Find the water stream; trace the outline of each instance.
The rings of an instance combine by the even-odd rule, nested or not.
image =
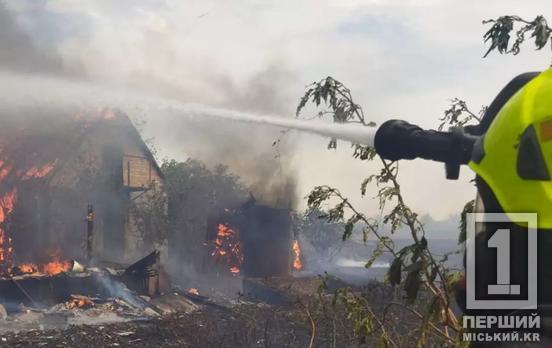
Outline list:
[[[185,103],[165,98],[153,97],[142,92],[129,91],[128,89],[102,86],[90,83],[51,77],[43,77],[0,73],[0,109],[11,106],[48,105],[52,106],[89,108],[106,107],[118,108],[130,114],[135,110],[154,113],[167,112],[175,113],[184,117],[196,118],[194,117],[215,118],[235,122],[241,122],[296,130],[335,138],[369,146],[373,146],[376,128],[349,124],[338,124],[319,121],[305,121],[294,118],[253,114],[189,103]]]

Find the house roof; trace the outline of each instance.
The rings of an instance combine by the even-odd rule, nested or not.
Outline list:
[[[119,110],[115,110],[113,113],[123,129],[127,131],[130,136],[135,142],[139,146],[143,153],[153,166],[160,178],[164,179],[164,175],[159,166],[155,157],[143,139],[139,132],[130,119],[127,115]]]
[[[46,110],[31,109],[24,115],[4,114],[0,119],[0,192],[5,191],[4,187],[9,187],[11,182],[36,178],[43,178],[47,180],[77,156],[85,140],[93,136],[107,139],[111,141],[131,141],[151,163],[160,178],[164,177],[152,153],[127,115],[120,110],[103,109],[74,113]]]

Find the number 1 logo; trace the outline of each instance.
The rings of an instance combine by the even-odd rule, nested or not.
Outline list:
[[[488,248],[497,248],[497,268],[496,272],[497,278],[497,284],[488,284],[488,294],[493,295],[520,295],[520,285],[512,285],[510,282],[510,269],[511,265],[510,252],[510,229],[498,229],[488,241]]]
[[[491,213],[471,213],[467,216],[466,269],[467,288],[466,295],[466,304],[468,309],[537,309],[537,213],[517,213],[513,214]],[[528,296],[527,300],[483,300],[475,298],[476,287],[486,285],[488,295],[519,295],[521,291],[521,284],[511,284],[510,274],[511,268],[511,252],[510,237],[511,231],[507,229],[498,229],[487,242],[487,248],[496,248],[497,254],[496,284],[476,284],[475,274],[477,257],[475,244],[476,224],[481,223],[503,223],[515,222],[527,225],[528,243],[528,249],[527,290]],[[483,251],[479,250],[477,252],[489,252],[489,249]]]

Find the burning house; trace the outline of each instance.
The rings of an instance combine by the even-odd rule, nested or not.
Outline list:
[[[210,218],[207,229],[206,244],[208,252],[206,264],[220,272],[236,276],[239,275],[252,278],[262,277],[283,276],[289,275],[291,270],[301,270],[300,249],[298,242],[292,240],[291,229],[292,231],[291,213],[289,209],[283,209],[257,204],[252,197],[250,200],[237,209],[226,209],[219,214]]]
[[[139,227],[142,222],[132,214],[132,207],[138,204],[148,204],[149,200],[163,198],[163,176],[152,154],[127,116],[117,111],[105,109],[99,111],[85,112],[69,116],[36,111],[31,115],[16,115],[4,117],[0,129],[0,269],[2,273],[17,271],[22,273],[38,271],[49,274],[56,274],[70,267],[69,259],[104,261],[127,263],[134,261],[153,249],[152,241],[159,242],[162,236],[153,237],[148,235],[152,231]]]

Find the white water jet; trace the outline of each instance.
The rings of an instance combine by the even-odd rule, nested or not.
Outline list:
[[[366,268],[366,261],[360,260],[341,258],[336,261],[336,266],[350,268]],[[391,267],[389,262],[381,261],[377,261],[372,264],[370,268],[387,268]]]
[[[132,92],[118,88],[102,86],[85,82],[79,82],[65,79],[0,73],[0,108],[11,106],[47,105],[59,107],[106,107],[118,108],[130,113],[137,109],[148,112],[165,111],[176,113],[184,117],[205,117],[231,121],[271,126],[302,131],[373,147],[376,128],[357,125],[306,121],[269,115],[258,115],[211,107],[195,104],[183,103],[169,99],[150,96],[140,92]]]
[[[205,117],[213,117],[227,120],[274,126],[289,129],[297,130],[348,141],[355,143],[373,147],[375,133],[378,128],[372,127],[367,127],[359,125],[327,123],[323,122],[313,122],[274,116],[266,115],[256,115],[233,111],[213,108],[197,105],[181,105],[181,110],[190,116]]]

